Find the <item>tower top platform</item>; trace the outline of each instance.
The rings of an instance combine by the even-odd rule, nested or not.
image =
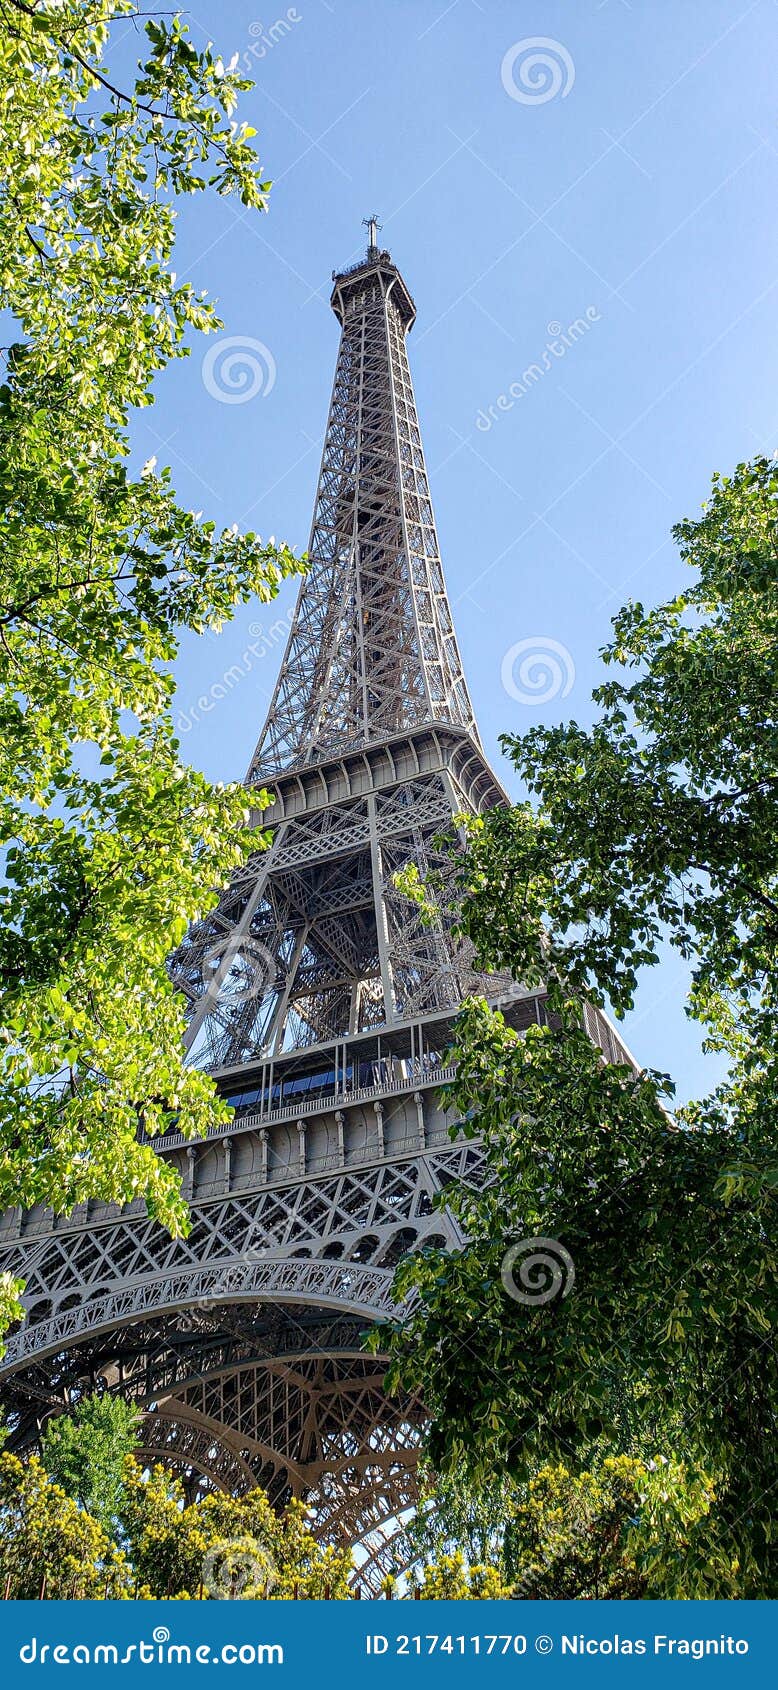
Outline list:
[[[414,301],[398,267],[393,261],[388,250],[370,247],[365,257],[349,267],[332,273],[333,289],[330,302],[339,322],[343,325],[350,302],[364,293],[366,285],[372,280],[392,299],[399,311],[406,334],[412,327],[416,318],[416,309]]]
[[[393,262],[389,251],[378,247],[378,233],[382,226],[375,213],[362,220],[368,231],[368,242],[365,256],[342,270],[332,272],[333,290],[330,303],[342,326],[348,309],[358,296],[363,299],[371,282],[376,283],[387,297],[391,297],[398,310],[405,333],[409,331],[415,321],[416,311],[414,301],[398,268]]]

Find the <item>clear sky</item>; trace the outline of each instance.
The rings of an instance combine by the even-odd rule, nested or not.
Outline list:
[[[254,124],[272,193],[267,217],[202,195],[181,216],[178,270],[218,298],[226,336],[255,343],[232,388],[223,346],[203,370],[204,342],[160,381],[156,406],[136,419],[137,454],[170,464],[183,503],[305,548],[339,334],[328,302],[331,271],[358,257],[366,214],[376,211],[419,309],[409,347],[447,579],[471,689],[488,753],[513,793],[517,784],[498,753],[498,734],[573,717],[587,722],[610,617],[629,596],[650,604],[676,590],[684,575],[670,536],[672,523],[699,510],[713,471],[775,446],[778,420],[778,218],[778,9],[774,0],[450,0],[268,0],[199,0],[191,21],[194,39],[212,38],[227,58],[236,53],[256,82],[240,114]],[[245,609],[219,638],[188,642],[180,664],[179,708],[184,754],[214,777],[242,778],[261,725],[282,650],[281,629],[261,640],[294,601],[289,587],[276,607]],[[717,1073],[682,1014],[684,971],[673,958],[648,978],[625,1034],[640,1059],[675,1073],[681,1096],[701,1091]],[[258,649],[238,686],[221,682],[251,640]],[[521,668],[526,654],[545,650],[552,666]]]

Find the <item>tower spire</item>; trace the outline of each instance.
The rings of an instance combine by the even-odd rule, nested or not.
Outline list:
[[[378,741],[426,722],[456,723],[479,741],[448,602],[406,346],[416,316],[414,302],[397,266],[377,246],[378,218],[365,219],[370,241],[366,258],[333,276],[332,307],[342,329],[309,547],[310,570],[302,586],[279,679],[249,773],[249,782],[262,781],[285,769]]]

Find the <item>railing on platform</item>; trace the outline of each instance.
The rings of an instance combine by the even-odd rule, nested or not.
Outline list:
[[[245,1131],[299,1120],[316,1114],[406,1093],[411,1096],[416,1090],[447,1084],[454,1080],[456,1073],[454,1065],[422,1069],[416,1076],[403,1076],[395,1080],[390,1079],[372,1086],[349,1089],[339,1088],[307,1098],[303,1096],[292,1103],[266,1110],[236,1110],[233,1119],[226,1124],[209,1129],[207,1140],[218,1139]],[[174,1129],[163,1135],[150,1140],[144,1136],[143,1142],[153,1143],[160,1149],[173,1149],[194,1142]]]

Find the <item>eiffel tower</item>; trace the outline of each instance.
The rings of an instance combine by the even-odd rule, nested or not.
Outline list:
[[[190,1496],[212,1486],[235,1492],[260,1484],[279,1508],[292,1494],[307,1498],[323,1539],[358,1546],[358,1582],[367,1594],[378,1592],[403,1515],[414,1502],[423,1403],[386,1396],[382,1360],[364,1352],[363,1331],[393,1312],[391,1285],[397,1260],[414,1246],[461,1244],[455,1221],[432,1200],[454,1178],[479,1181],[484,1161],[478,1143],[452,1134],[454,1119],[441,1094],[453,1021],[466,994],[486,995],[518,1030],[544,1017],[544,999],[503,977],[478,975],[467,947],[452,934],[454,908],[442,893],[432,927],[394,884],[404,865],[446,869],[435,840],[461,811],[478,812],[507,800],[483,755],[448,604],[406,347],[416,314],[412,297],[370,218],[367,256],[333,277],[332,308],[342,329],[305,576],[272,704],[246,779],[249,789],[270,788],[272,805],[252,812],[256,827],[272,829],[272,847],[255,853],[172,958],[172,974],[189,1007],[189,1059],[210,1071],[235,1111],[228,1125],[195,1144],[170,1131],[155,1146],[179,1168],[193,1218],[188,1239],[174,1241],[134,1202],[121,1209],[91,1201],[67,1215],[13,1210],[0,1223],[0,1266],[26,1279],[26,1322],[11,1336],[0,1372],[15,1447],[33,1444],[47,1418],[92,1389],[121,1393],[144,1410],[141,1456],[185,1476]],[[587,1007],[590,1036],[613,1056],[621,1051],[606,1020]]]

